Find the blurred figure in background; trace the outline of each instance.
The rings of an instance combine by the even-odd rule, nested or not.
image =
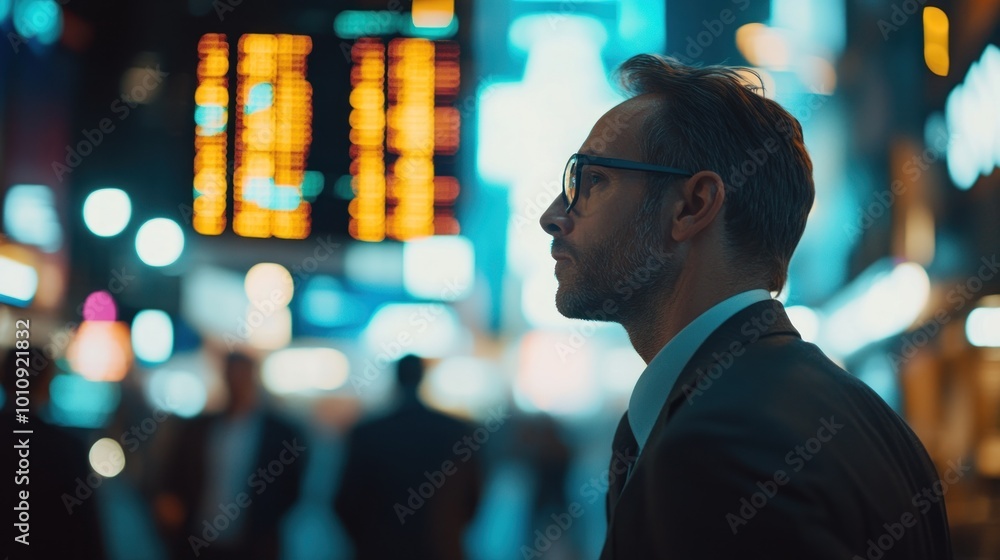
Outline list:
[[[513,451],[514,455],[523,460],[531,470],[534,479],[529,518],[530,522],[524,542],[533,542],[536,537],[535,530],[544,529],[553,522],[553,515],[560,515],[570,510],[566,492],[567,480],[573,453],[560,431],[560,424],[552,417],[545,413],[524,418],[518,429],[516,447]],[[572,538],[561,538],[554,541],[551,548],[546,551],[546,559],[551,560],[580,557]]]
[[[223,376],[229,392],[229,400],[224,413],[197,418],[181,428],[177,447],[170,456],[163,493],[157,500],[157,514],[167,534],[171,558],[234,559],[238,558],[277,559],[281,548],[280,529],[282,520],[298,498],[305,464],[305,441],[297,429],[274,413],[261,406],[257,363],[247,355],[235,353],[227,356]]]
[[[35,350],[20,358],[13,349],[5,353],[0,372],[4,390],[3,413],[11,439],[7,464],[15,467],[14,484],[9,484],[10,502],[16,509],[22,500],[18,492],[27,491],[27,508],[29,519],[28,547],[13,542],[7,546],[14,558],[55,558],[102,559],[106,557],[100,525],[96,492],[101,480],[90,470],[87,447],[67,429],[45,422],[44,412],[49,400],[49,386],[55,374],[54,363]],[[27,423],[16,422],[15,403],[19,367],[28,374],[19,376],[28,380],[29,397]],[[25,457],[31,463],[23,475],[17,475],[19,458]],[[31,434],[13,434],[12,430],[32,430]],[[11,539],[23,533],[15,527]],[[33,338],[35,348],[43,347]]]
[[[348,437],[346,465],[335,504],[335,509],[355,546],[358,559],[419,558],[450,560],[463,558],[462,536],[476,510],[482,489],[481,461],[471,446],[463,445],[473,431],[465,423],[427,408],[418,398],[418,388],[424,373],[424,365],[419,357],[407,355],[397,363],[400,403],[388,416],[357,425]]]

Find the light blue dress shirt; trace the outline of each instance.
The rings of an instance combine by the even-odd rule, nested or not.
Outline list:
[[[762,288],[738,293],[718,303],[704,312],[679,331],[656,355],[648,364],[636,383],[631,396],[628,409],[629,423],[638,444],[639,455],[644,447],[664,404],[678,377],[694,353],[708,337],[727,320],[740,311],[753,304],[771,298],[770,293]]]

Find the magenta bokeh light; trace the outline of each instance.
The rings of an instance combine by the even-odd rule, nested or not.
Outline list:
[[[89,295],[84,302],[82,315],[85,321],[116,321],[117,317],[117,307],[111,294],[106,291],[98,291]]]

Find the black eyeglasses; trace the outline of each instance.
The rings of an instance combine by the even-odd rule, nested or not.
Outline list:
[[[577,201],[581,180],[582,168],[587,165],[596,165],[610,168],[667,173],[683,176],[692,176],[694,173],[675,168],[655,165],[615,158],[596,157],[578,153],[572,155],[569,159],[564,170],[562,195],[566,204],[566,212],[569,213]]]

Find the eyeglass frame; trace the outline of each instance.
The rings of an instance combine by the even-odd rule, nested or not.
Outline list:
[[[563,173],[562,196],[566,205],[566,213],[569,214],[579,198],[582,168],[587,165],[595,165],[615,169],[631,170],[666,173],[688,177],[693,176],[694,173],[676,168],[650,164],[617,158],[610,158],[574,153],[568,160]],[[576,188],[572,201],[567,194],[567,181],[570,174],[569,169],[575,159],[577,166],[572,180],[576,183]]]

